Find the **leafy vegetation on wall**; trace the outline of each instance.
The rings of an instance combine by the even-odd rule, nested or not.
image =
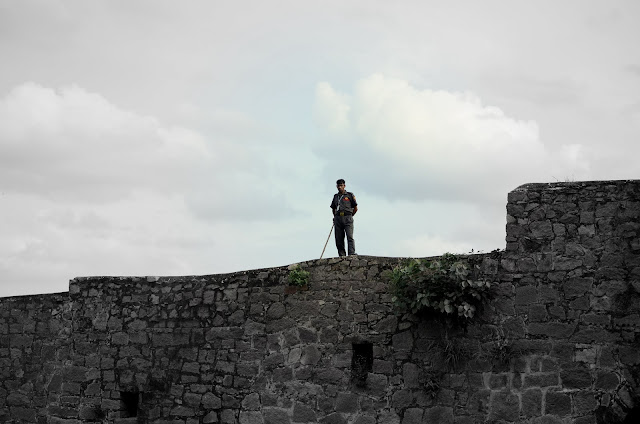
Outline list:
[[[471,266],[466,258],[448,253],[441,257],[433,259],[414,259],[406,261],[392,271],[390,278],[390,287],[393,303],[398,312],[415,314],[428,313],[435,314],[446,318],[450,318],[465,325],[476,316],[477,312],[488,295],[491,287],[491,282],[474,279]]]

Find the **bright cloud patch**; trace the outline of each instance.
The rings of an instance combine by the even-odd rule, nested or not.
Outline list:
[[[75,86],[55,90],[31,83],[16,87],[0,100],[0,220],[3,224],[3,236],[0,240],[0,269],[6,294],[64,290],[69,278],[81,274],[167,273],[188,269],[181,253],[185,246],[207,245],[206,229],[195,225],[183,199],[215,159],[201,135],[188,129],[164,125],[155,118],[123,110],[99,95]],[[45,288],[41,284],[51,280],[51,285]]]
[[[77,86],[64,87],[58,91],[29,82],[13,89],[4,99],[0,99],[0,176],[5,189],[41,193],[45,192],[88,200],[100,187],[100,196],[104,198],[121,197],[136,188],[166,191],[172,191],[187,183],[184,171],[202,166],[204,160],[211,157],[201,136],[187,129],[162,126],[155,118],[140,115],[120,109],[98,94],[88,92]]]
[[[549,180],[558,170],[571,169],[574,174],[584,171],[584,164],[578,163],[580,146],[563,147],[557,152],[548,151],[540,138],[538,125],[534,122],[511,118],[498,108],[486,105],[474,94],[442,91],[420,90],[401,80],[375,75],[357,82],[352,97],[337,92],[327,83],[318,84],[316,92],[315,115],[317,124],[325,129],[328,137],[340,140],[339,144],[327,142],[328,150],[319,145],[317,150],[327,157],[335,154],[338,147],[341,156],[350,158],[349,172],[378,192],[394,193],[403,192],[417,198],[479,199],[484,196],[504,193],[522,183],[539,180]],[[332,165],[336,160],[329,160],[330,171],[343,175],[339,165]]]

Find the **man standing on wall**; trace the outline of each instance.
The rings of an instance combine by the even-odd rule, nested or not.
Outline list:
[[[355,242],[353,236],[353,217],[356,213],[358,209],[356,199],[354,194],[345,190],[346,186],[344,178],[336,181],[338,192],[334,195],[330,206],[333,212],[334,217],[335,235],[336,246],[338,251],[339,256],[346,256],[344,241],[345,234],[347,238],[349,255],[356,255],[355,248]]]

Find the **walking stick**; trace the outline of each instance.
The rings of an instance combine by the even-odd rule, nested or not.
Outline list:
[[[330,237],[332,233],[334,226],[334,224],[333,223],[329,234],[329,235],[325,244],[323,250],[321,254],[320,258],[321,260],[324,253]]]

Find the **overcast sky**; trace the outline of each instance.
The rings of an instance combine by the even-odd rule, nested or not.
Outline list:
[[[337,178],[344,178],[360,204],[355,223],[356,251],[364,255],[417,257],[505,248],[506,194],[523,183],[638,178],[640,167],[640,2],[634,1],[308,1],[54,1],[0,0],[0,296],[66,291],[72,277],[103,275],[182,275],[222,273],[283,265],[319,258],[331,227],[330,203]],[[338,255],[332,237],[324,257]]]

